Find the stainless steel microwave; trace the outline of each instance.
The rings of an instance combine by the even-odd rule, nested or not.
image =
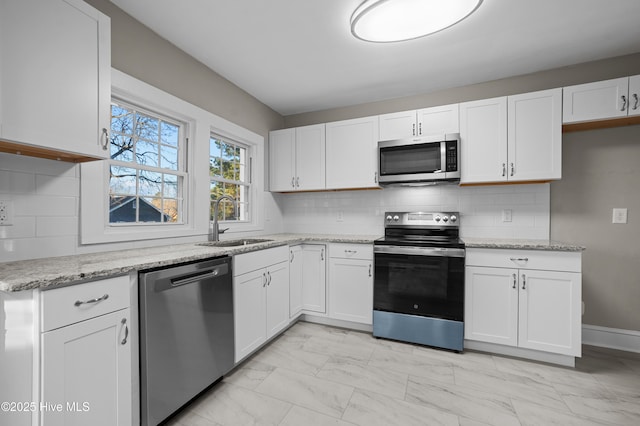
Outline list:
[[[441,134],[416,138],[382,141],[378,143],[379,184],[384,185],[409,185],[432,184],[448,182],[458,182],[460,178],[460,141],[459,134]]]

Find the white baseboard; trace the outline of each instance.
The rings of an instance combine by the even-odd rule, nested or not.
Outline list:
[[[588,345],[608,348],[640,353],[640,331],[620,329],[583,324],[582,329],[582,343]]]

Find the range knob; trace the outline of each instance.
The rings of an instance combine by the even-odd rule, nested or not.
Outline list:
[[[400,218],[398,215],[396,215],[393,217],[393,221],[395,222],[398,222]]]
[[[392,216],[391,215],[387,215],[386,217],[386,221],[389,222],[393,221],[392,220]]]
[[[457,221],[457,217],[456,215],[452,215],[450,218],[452,223],[455,223]]]
[[[449,221],[449,217],[447,216],[443,216],[442,220],[446,223]]]
[[[440,222],[441,218],[439,215],[436,215],[434,219],[436,222]]]

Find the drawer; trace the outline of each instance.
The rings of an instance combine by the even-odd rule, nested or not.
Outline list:
[[[42,331],[48,331],[122,309],[130,307],[130,281],[128,275],[55,289],[43,291],[41,296]],[[94,302],[91,300],[99,300]]]
[[[289,261],[289,247],[285,245],[273,248],[254,251],[233,256],[233,276],[237,276],[260,269],[279,263]]]
[[[344,244],[340,243],[338,244],[331,244],[329,248],[329,254],[331,258],[354,259],[369,260],[373,260],[373,245],[369,244]]]
[[[466,250],[466,266],[480,266],[506,268],[531,269],[554,271],[581,272],[581,252],[548,251],[540,250],[487,249],[482,249],[470,248]]]

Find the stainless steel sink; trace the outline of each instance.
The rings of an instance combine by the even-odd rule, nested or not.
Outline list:
[[[196,244],[201,246],[222,247],[235,247],[268,242],[274,241],[269,239],[240,239],[236,240],[213,241],[209,242]]]

